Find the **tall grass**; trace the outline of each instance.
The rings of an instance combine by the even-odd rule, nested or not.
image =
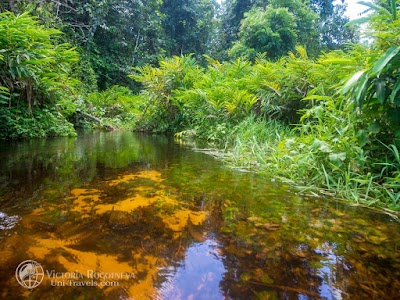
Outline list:
[[[270,176],[288,180],[295,184],[300,190],[307,191],[311,190],[328,195],[342,198],[362,204],[383,206],[398,211],[400,207],[400,174],[399,151],[395,145],[385,146],[396,158],[384,158],[385,162],[369,159],[362,151],[357,154],[357,158],[345,159],[354,156],[355,151],[348,145],[343,145],[342,152],[336,153],[332,152],[332,144],[316,138],[313,134],[299,136],[298,131],[305,124],[293,128],[276,121],[265,122],[253,117],[249,117],[235,127],[230,136],[232,143],[227,161],[233,165],[243,168],[249,168],[266,173]],[[380,173],[371,173],[371,169],[378,165],[382,167]],[[387,169],[391,169],[385,177],[384,175]],[[360,165],[357,161],[362,163],[363,169]]]
[[[172,59],[155,69],[148,67],[141,70],[142,74],[134,75],[147,87],[140,96],[146,106],[141,117],[146,126],[154,129],[167,128],[184,138],[185,136],[202,140],[211,146],[220,148],[229,154],[224,158],[232,165],[243,168],[251,168],[274,177],[284,178],[305,190],[316,190],[322,193],[344,198],[355,202],[381,206],[400,210],[399,181],[400,177],[399,152],[393,137],[393,132],[381,118],[381,111],[369,111],[362,114],[351,98],[341,92],[346,82],[368,58],[365,49],[355,47],[347,53],[339,51],[323,55],[316,61],[309,60],[303,48],[297,48],[297,54],[292,54],[276,62],[260,60],[253,65],[239,60],[222,64],[209,58],[209,66],[205,69],[200,67],[190,58],[190,65],[185,57]],[[382,136],[388,145],[377,144]]]

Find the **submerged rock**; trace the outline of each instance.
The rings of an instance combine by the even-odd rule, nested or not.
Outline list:
[[[112,228],[117,229],[124,229],[133,225],[134,221],[131,215],[127,212],[115,210],[114,210],[110,212],[110,217],[109,215],[108,223]]]

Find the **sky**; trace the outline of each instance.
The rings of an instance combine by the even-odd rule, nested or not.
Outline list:
[[[359,14],[366,9],[366,7],[357,3],[360,0],[347,0],[345,1],[347,4],[347,10],[346,15],[350,17],[351,20],[356,19],[360,17]],[[366,2],[371,2],[367,0]]]

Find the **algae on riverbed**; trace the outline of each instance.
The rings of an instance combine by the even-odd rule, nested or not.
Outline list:
[[[16,156],[22,157],[19,151],[1,150],[2,157],[8,157],[6,166],[1,160],[0,176],[7,185],[0,195],[2,206],[0,240],[0,259],[1,297],[9,299],[29,298],[33,299],[54,298],[111,299],[148,298],[181,299],[266,298],[274,299],[306,297],[310,298],[393,299],[398,295],[400,272],[400,224],[388,215],[361,207],[354,207],[342,202],[327,198],[298,196],[289,186],[253,173],[231,170],[210,156],[185,149],[166,140],[120,132],[87,137],[78,145],[66,148],[64,143],[55,142],[53,151],[63,154],[56,156],[46,156],[47,149],[31,143],[32,151],[22,160],[12,160]],[[76,272],[86,274],[88,270],[101,273],[126,272],[135,276],[114,280],[118,286],[52,286],[48,275],[40,286],[29,292],[20,287],[14,277],[15,267],[27,258],[41,263],[45,270],[54,270],[60,273]],[[27,177],[19,169],[28,163],[32,164],[32,178]],[[122,152],[110,152],[115,156],[106,159],[105,153],[117,142]],[[59,278],[53,280],[54,285],[69,281]],[[98,278],[97,283],[106,281]]]

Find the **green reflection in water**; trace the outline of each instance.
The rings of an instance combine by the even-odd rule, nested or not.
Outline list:
[[[75,139],[64,138],[16,143],[4,143],[0,145],[0,258],[1,299],[20,299],[24,297],[35,299],[189,299],[255,298],[261,299],[396,299],[400,287],[399,224],[386,215],[359,207],[354,207],[328,199],[300,197],[288,186],[252,173],[244,173],[229,169],[207,155],[185,149],[165,137],[152,137],[123,132],[82,135]],[[53,286],[71,283],[64,278],[45,278],[44,282],[31,292],[19,286],[13,274],[17,265],[25,259],[38,260],[46,270],[54,270],[60,273],[76,272],[87,278],[88,269],[102,274],[124,272],[135,277],[114,279],[118,286]]]

